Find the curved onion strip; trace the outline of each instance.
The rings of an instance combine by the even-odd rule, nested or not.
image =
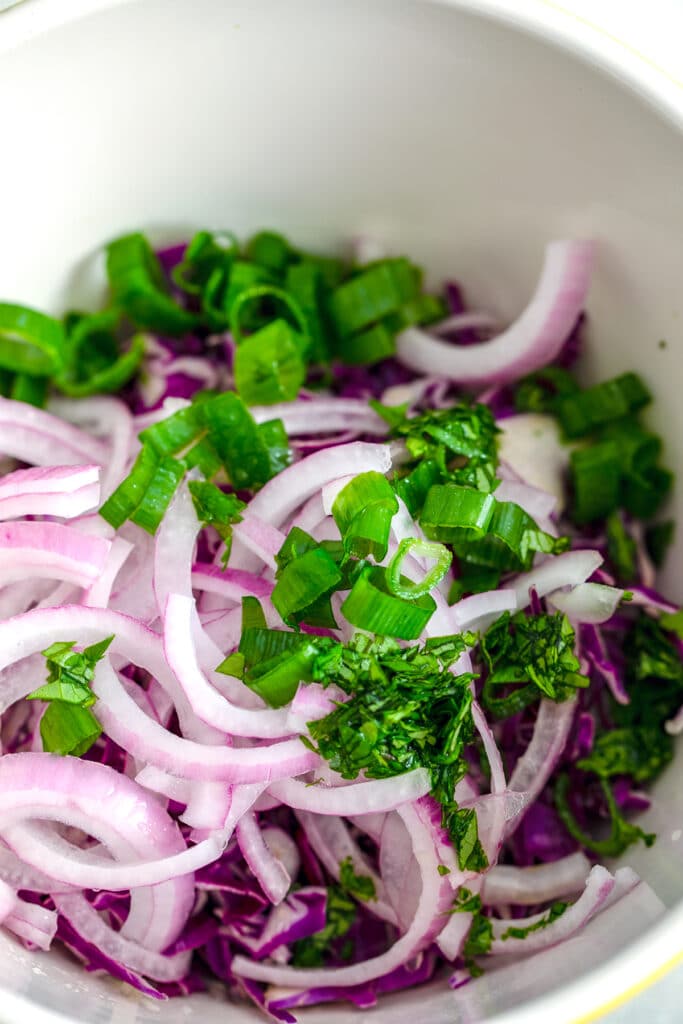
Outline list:
[[[296,811],[296,816],[305,832],[311,846],[321,863],[333,878],[339,880],[341,862],[350,857],[355,873],[370,877],[375,887],[377,899],[368,904],[368,909],[381,918],[395,924],[397,923],[396,915],[385,893],[383,882],[350,834],[346,824],[340,817],[318,815],[305,811]]]
[[[192,631],[192,620],[194,602],[180,594],[171,594],[168,600],[164,620],[164,645],[169,666],[175,674],[194,712],[201,720],[229,734],[265,738],[279,738],[290,735],[287,709],[250,710],[235,706],[213,688],[200,669],[194,647]]]
[[[503,793],[506,788],[506,782],[502,759],[492,731],[481,708],[476,700],[472,701],[471,709],[473,722],[480,736],[489,765],[491,776],[491,793],[495,795]]]
[[[190,951],[168,956],[144,948],[137,943],[114,931],[80,893],[66,894],[53,894],[53,899],[58,912],[66,918],[82,938],[91,943],[111,959],[121,963],[132,970],[158,981],[169,982],[178,980],[187,974],[192,954]]]
[[[500,589],[471,595],[459,601],[451,607],[453,630],[456,632],[485,630],[496,619],[506,611],[514,611],[517,607],[517,598],[512,590]]]
[[[246,572],[229,568],[224,569],[209,563],[197,563],[192,567],[191,584],[193,589],[218,595],[229,601],[239,604],[243,596],[250,595],[258,597],[269,597],[273,589],[273,584],[269,581]]]
[[[0,925],[4,921],[7,916],[12,913],[17,899],[15,891],[4,881],[0,880]]]
[[[120,483],[126,471],[130,453],[135,440],[132,416],[127,406],[119,399],[112,396],[100,395],[76,400],[56,398],[51,400],[49,409],[59,417],[61,422],[70,422],[95,434],[98,439],[104,438],[107,448],[107,454],[102,466],[102,496],[105,500]]]
[[[512,591],[515,595],[518,609],[526,607],[530,599],[529,592],[533,587],[540,599],[554,591],[566,586],[575,586],[585,582],[602,563],[603,559],[599,552],[592,550],[575,550],[547,558],[538,567],[517,576],[505,590]]]
[[[117,535],[112,541],[106,563],[101,573],[94,583],[89,587],[83,596],[83,604],[92,607],[104,607],[108,605],[113,587],[119,572],[133,551],[133,545]]]
[[[386,974],[410,960],[433,941],[448,922],[445,913],[451,902],[451,888],[438,874],[438,862],[430,835],[413,806],[407,805],[396,812],[402,817],[411,837],[413,852],[419,866],[422,878],[422,890],[416,913],[408,929],[386,953],[350,966],[333,968],[299,968],[252,962],[241,956],[235,958],[231,967],[236,975],[271,984],[294,987],[327,986],[345,987],[365,983]]]
[[[594,915],[600,911],[615,887],[615,878],[602,865],[595,865],[591,870],[586,881],[584,891],[576,902],[567,908],[561,916],[538,931],[532,932],[522,939],[511,936],[504,940],[502,936],[509,927],[522,928],[536,923],[545,917],[544,913],[534,915],[530,917],[511,920],[492,920],[493,932],[493,940],[489,951],[490,955],[512,955],[516,953],[526,954],[550,947],[570,937],[585,925]]]
[[[525,867],[509,865],[495,865],[485,875],[481,891],[482,902],[489,905],[513,904],[524,905],[535,905],[577,893],[583,888],[591,868],[591,864],[582,852],[577,852],[553,862]]]
[[[142,761],[191,780],[228,782],[234,784],[265,782],[298,775],[311,770],[319,763],[318,755],[306,749],[299,739],[286,740],[259,747],[234,747],[211,746],[173,735],[141,711],[130,697],[106,662],[100,662],[92,688],[99,699],[98,717],[107,734],[125,750]]]
[[[509,784],[509,790],[524,794],[527,804],[533,801],[543,788],[554,769],[567,741],[572,724],[577,704],[577,698],[575,694],[567,700],[560,703],[547,699],[541,700],[532,738],[526,750],[516,763]],[[512,833],[522,819],[520,814],[506,823],[506,837]]]
[[[525,483],[507,480],[502,480],[495,492],[496,500],[503,502],[514,502],[524,509],[534,520],[547,519],[553,514],[557,505],[557,497],[553,494]]]
[[[276,528],[247,510],[241,521],[235,524],[233,528],[233,543],[237,543],[257,557],[274,571],[277,567],[275,557],[285,542],[285,534]]]
[[[589,582],[576,585],[571,590],[560,590],[552,592],[548,595],[548,601],[556,608],[565,614],[573,623],[581,623],[600,624],[609,620],[615,612],[624,595],[625,590],[602,584]]]
[[[271,784],[268,791],[285,805],[317,814],[344,816],[384,812],[394,809],[402,804],[411,802],[428,793],[431,787],[431,777],[426,769],[415,769],[407,773],[389,778],[370,780],[346,786],[331,787],[320,784],[313,785],[293,779],[284,780]]]
[[[74,518],[97,507],[99,503],[100,489],[99,479],[101,467],[94,465],[77,466],[53,466],[17,470],[0,478],[0,520],[12,519],[30,515],[48,515],[63,518]]]
[[[413,852],[411,842],[403,819],[396,813],[389,813],[384,816],[384,822],[379,840],[379,868],[382,880],[383,890],[391,906],[400,930],[406,931],[416,910],[420,895],[420,871]]]
[[[391,467],[391,455],[386,445],[355,442],[314,453],[289,467],[274,477],[255,495],[249,506],[250,513],[276,527],[282,526],[293,513],[328,482],[342,476],[353,475],[372,470],[385,474]],[[231,555],[231,567],[251,570],[258,567],[259,561],[252,553],[245,550],[239,543],[234,543]]]
[[[503,332],[488,341],[466,346],[457,346],[443,341],[418,328],[409,327],[396,337],[397,358],[405,365],[420,373],[436,374],[466,385],[503,383],[519,378],[552,361],[571,332],[586,301],[593,259],[593,246],[591,242],[579,240],[553,241],[546,248],[543,270],[534,295],[519,319]]]
[[[0,397],[0,452],[32,465],[45,466],[85,464],[105,465],[107,458],[107,448],[103,443],[61,419],[26,403]]]
[[[36,818],[61,822],[81,828],[109,846],[114,854],[128,855],[132,850],[138,858],[157,858],[177,854],[185,850],[185,844],[178,828],[153,797],[125,776],[104,765],[49,754],[19,753],[0,758],[0,817],[3,838],[25,863],[42,870],[49,866],[48,876],[78,886],[87,886],[88,882],[74,863],[60,876],[56,869],[60,854],[45,857],[40,854],[42,843],[36,843],[30,827],[15,827],[17,821]],[[176,878],[158,893],[160,899],[153,922],[148,922],[148,936],[154,931],[162,948],[177,938],[189,915],[194,898],[192,878]],[[105,862],[100,871],[98,888],[110,888],[101,878],[111,867]],[[53,838],[56,844],[65,842],[57,836],[45,836],[44,828],[39,836],[48,842]]]
[[[57,916],[56,912],[33,903],[17,898],[13,909],[4,919],[3,926],[11,931],[31,947],[38,948],[45,951],[49,950],[57,930]]]
[[[451,915],[445,927],[437,938],[436,943],[444,957],[450,961],[454,961],[460,954],[472,924],[473,914],[466,912],[459,912]]]
[[[37,522],[9,522],[0,525],[0,575],[3,585],[33,577],[55,579],[71,583],[80,587],[89,587],[103,571],[112,543],[100,537],[84,534],[72,527],[59,523]]]
[[[386,435],[388,425],[368,404],[365,400],[344,398],[316,399],[289,402],[265,406],[253,406],[249,410],[258,424],[274,419],[281,419],[288,436],[315,435],[331,434],[337,431],[351,429],[357,432],[380,436]]]
[[[248,811],[240,820],[236,827],[237,838],[242,854],[268,899],[275,905],[281,904],[291,885],[291,878],[285,866],[273,855],[265,841],[260,829],[255,815]]]
[[[498,321],[490,313],[475,311],[470,311],[454,314],[430,326],[430,333],[445,336],[472,328],[480,328],[495,329],[498,325]]]

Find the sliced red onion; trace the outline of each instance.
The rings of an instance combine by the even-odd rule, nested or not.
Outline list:
[[[299,968],[252,962],[241,956],[235,958],[231,967],[236,975],[271,984],[296,987],[333,985],[340,988],[365,983],[386,974],[410,960],[429,945],[443,929],[446,923],[445,911],[449,909],[452,899],[451,888],[438,873],[438,862],[430,834],[412,805],[407,805],[397,811],[404,821],[411,837],[413,852],[419,866],[422,878],[422,890],[416,913],[408,929],[388,951],[383,954],[350,966],[333,968]]]
[[[499,326],[497,319],[489,313],[475,311],[454,314],[430,326],[429,330],[431,334],[439,336],[448,336],[464,330],[475,328],[494,329]]]
[[[155,800],[127,777],[104,765],[49,754],[21,753],[0,758],[0,818],[4,839],[25,863],[46,872],[58,881],[78,886],[89,886],[84,866],[76,862],[76,849],[56,835],[35,827],[16,825],[18,821],[36,819],[56,821],[79,828],[104,842],[115,856],[128,857],[131,851],[148,866],[147,858],[166,857],[184,852],[185,844],[177,826]],[[160,899],[153,922],[148,922],[147,942],[155,936],[161,947],[173,941],[183,928],[192,907],[194,890],[191,878],[176,878],[158,892]],[[113,888],[104,879],[117,868],[97,857],[99,865],[95,888]],[[62,853],[64,844],[73,852],[72,859]],[[49,855],[45,855],[44,846],[50,847]]]
[[[32,465],[45,466],[84,464],[105,465],[107,458],[107,449],[104,444],[59,418],[41,410],[27,403],[0,398],[0,452]]]
[[[370,837],[374,841],[379,844],[383,828],[386,822],[387,815],[383,813],[368,813],[361,815],[349,815],[348,819],[350,823]]]
[[[556,608],[565,614],[573,623],[587,623],[598,624],[608,621],[614,614],[624,595],[624,590],[602,584],[590,582],[579,584],[568,590],[560,590],[551,592],[548,596],[548,601]]]
[[[584,891],[576,902],[567,908],[561,916],[541,929],[530,933],[523,939],[510,936],[506,940],[502,937],[509,928],[523,928],[536,923],[544,917],[545,913],[535,914],[530,917],[507,920],[493,919],[493,938],[488,955],[527,955],[552,946],[569,938],[586,925],[589,920],[602,909],[615,887],[615,878],[602,865],[595,865],[591,870],[586,881]]]
[[[106,563],[99,577],[86,591],[83,596],[83,604],[92,607],[104,607],[108,605],[113,587],[121,569],[134,550],[133,545],[117,535],[111,543],[111,547],[108,554]]]
[[[263,407],[254,406],[249,409],[257,424],[274,419],[281,419],[289,436],[332,434],[337,431],[353,430],[357,432],[377,436],[386,435],[388,428],[386,422],[371,408],[365,400],[333,397],[328,399],[316,398],[311,400],[287,402]]]
[[[520,574],[505,589],[515,593],[518,609],[526,607],[530,601],[529,592],[533,588],[540,599],[550,593],[566,586],[575,586],[586,581],[602,563],[603,559],[599,552],[591,550],[574,550],[555,556],[549,556],[537,567],[526,573]]]
[[[249,710],[232,704],[213,688],[200,669],[194,645],[192,628],[194,601],[180,594],[171,594],[168,599],[164,621],[164,647],[169,666],[174,673],[192,709],[201,720],[228,734],[265,738],[279,738],[290,735],[287,709]]]
[[[383,919],[396,924],[396,915],[385,893],[382,880],[350,834],[346,823],[339,817],[318,815],[305,811],[295,811],[296,815],[313,850],[321,863],[333,878],[339,879],[341,862],[350,857],[355,872],[370,877],[374,883],[377,899],[368,904],[368,909]]]
[[[265,521],[247,511],[242,520],[233,527],[233,542],[236,542],[253,554],[273,570],[277,568],[275,557],[281,548],[285,540],[285,534]]]
[[[152,792],[162,795],[168,799],[184,804],[188,802],[192,785],[188,780],[177,777],[151,766],[146,766],[134,777],[137,783]]]
[[[471,708],[472,718],[476,729],[480,736],[489,765],[491,781],[491,793],[498,794],[505,792],[506,782],[502,759],[492,731],[481,708],[476,700],[472,700]]]
[[[330,481],[344,476],[353,475],[373,470],[382,473],[388,472],[391,467],[391,455],[386,445],[354,442],[339,447],[314,453],[284,470],[268,482],[251,501],[249,508],[251,514],[276,527],[283,525],[293,512]],[[231,556],[232,568],[249,569],[258,568],[259,559],[235,542]]]
[[[566,480],[570,457],[570,446],[563,442],[557,419],[547,414],[539,413],[523,413],[499,419],[497,425],[501,432],[499,436],[499,474],[502,479],[523,483],[555,496],[557,504],[556,511],[561,513],[566,503]]]
[[[467,912],[459,912],[451,915],[446,925],[437,938],[436,943],[443,956],[449,961],[453,961],[460,955],[472,923],[473,915]]]
[[[54,911],[33,903],[17,898],[13,909],[5,918],[2,926],[11,931],[20,938],[31,948],[37,948],[45,951],[49,951],[57,929],[57,915]]]
[[[487,629],[498,617],[506,611],[514,611],[517,607],[517,599],[515,593],[508,589],[501,589],[472,595],[462,599],[452,606],[452,627],[455,632],[461,632],[469,630],[478,631]]]
[[[127,751],[144,762],[193,780],[223,781],[235,784],[266,782],[298,775],[311,770],[320,762],[318,756],[305,748],[299,739],[286,740],[263,746],[233,748],[207,745],[173,735],[144,714],[126,692],[114,673],[105,662],[100,662],[92,689],[99,698],[98,717],[108,735]]]
[[[384,822],[379,841],[379,868],[382,881],[383,891],[393,911],[394,919],[401,931],[407,931],[417,908],[420,897],[420,869],[413,852],[411,841],[404,821],[398,814],[393,812],[385,815]]]
[[[198,832],[204,830],[207,834],[223,828],[232,803],[232,788],[225,783],[206,783],[196,782],[189,785],[185,811],[180,816],[182,821]]]
[[[415,769],[400,775],[384,779],[375,779],[344,786],[330,787],[319,783],[315,785],[293,779],[282,780],[269,786],[269,792],[287,806],[317,814],[344,816],[390,811],[405,803],[411,802],[428,793],[431,788],[431,777],[426,769]]]
[[[629,592],[632,594],[631,603],[638,606],[643,607],[650,611],[655,611],[672,614],[679,610],[679,606],[667,600],[656,590],[649,586],[633,584],[629,586]]]
[[[155,980],[169,982],[178,980],[188,973],[192,951],[177,953],[169,957],[147,949],[118,932],[114,931],[80,893],[71,894],[54,894],[52,898],[58,911],[87,942],[91,943],[107,956],[133,970]]]
[[[591,242],[580,240],[553,241],[547,246],[542,274],[530,303],[516,322],[500,334],[488,341],[463,347],[449,344],[432,336],[421,328],[409,327],[396,338],[397,357],[405,365],[418,372],[443,376],[464,385],[503,383],[517,379],[553,361],[571,332],[586,301],[593,261],[593,246]]]
[[[106,499],[120,483],[127,469],[131,448],[135,438],[132,415],[126,405],[117,397],[100,395],[75,401],[71,399],[51,399],[50,410],[60,418],[59,422],[67,421],[87,430],[99,439],[104,439],[107,450],[104,461],[98,460],[103,467],[102,480],[102,498]]]
[[[100,470],[98,465],[68,466],[41,467],[17,470],[0,478],[0,520],[18,518],[30,515],[47,515],[65,518],[73,518],[98,507],[100,494],[99,478]]]
[[[324,516],[328,516],[332,515],[332,507],[336,499],[345,486],[354,479],[354,475],[345,475],[345,476],[332,480],[325,484],[321,491],[322,505]]]
[[[291,887],[291,878],[286,868],[271,852],[262,835],[255,815],[248,811],[239,821],[236,828],[237,839],[244,858],[270,902],[277,906],[282,901]]]
[[[556,495],[524,483],[502,480],[495,492],[496,499],[502,502],[514,502],[525,510],[534,520],[547,519],[554,513],[557,505]]]
[[[324,717],[334,711],[337,702],[343,702],[348,699],[348,695],[334,684],[324,687],[320,684],[312,683],[306,684],[302,683],[297,690],[288,710],[288,724],[292,733],[305,733],[307,723]]]
[[[261,826],[261,835],[266,845],[274,858],[282,864],[291,879],[296,878],[301,865],[301,858],[297,844],[291,836],[281,828],[271,825]]]
[[[258,597],[270,597],[273,587],[272,583],[253,574],[229,568],[223,569],[215,565],[207,563],[196,563],[192,568],[191,582],[193,589],[215,594],[227,600],[240,604],[243,596],[250,595]]]
[[[547,699],[541,700],[531,740],[528,747],[515,766],[509,784],[509,789],[514,792],[523,793],[528,804],[537,798],[552,773],[566,744],[572,724],[578,699],[574,696],[560,703]],[[518,815],[506,825],[506,836],[510,836],[520,821],[522,816]]]
[[[73,528],[60,523],[37,522],[13,522],[0,524],[0,575],[4,584],[35,577],[62,580],[80,587],[88,587],[96,580],[104,568],[111,545],[109,541],[99,537],[85,535]]]
[[[454,994],[456,1012],[467,1020],[481,1020],[488,1015],[509,1012],[512,1005],[526,1004],[560,985],[568,983],[595,968],[597,949],[602,963],[641,936],[646,929],[665,912],[662,903],[644,882],[633,884],[633,875],[625,868],[615,873],[615,884],[611,894],[604,902],[600,913],[591,918],[581,932],[561,943],[527,957],[496,958],[494,966],[477,979],[465,985]]]
[[[482,901],[488,905],[536,905],[576,894],[582,890],[591,869],[591,864],[582,852],[576,852],[551,863],[522,867],[510,865],[495,865],[485,875],[481,891]]]
[[[0,926],[7,916],[12,913],[16,903],[16,892],[4,881],[0,880]]]

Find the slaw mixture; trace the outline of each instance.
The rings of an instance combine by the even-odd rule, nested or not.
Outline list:
[[[656,518],[672,484],[657,438],[641,420],[651,395],[635,373],[583,388],[572,371],[582,347],[594,246],[581,240],[550,243],[536,291],[519,319],[505,329],[487,312],[469,310],[455,281],[434,295],[408,258],[387,258],[364,238],[347,260],[304,252],[275,232],[260,232],[242,246],[232,235],[200,232],[190,242],[155,253],[141,233],[118,238],[106,248],[110,304],[100,313],[71,312],[62,321],[6,302],[0,308],[0,682],[0,923],[32,950],[63,944],[84,963],[159,999],[213,987],[248,998],[277,1020],[294,1021],[294,1008],[343,999],[365,1009],[381,995],[441,978],[462,1007],[489,975],[520,987],[552,973],[560,956],[580,963],[582,935],[600,927],[605,955],[662,913],[662,903],[631,869],[603,866],[635,843],[653,843],[636,818],[650,803],[644,788],[668,766],[683,719],[683,612],[655,590],[655,572],[672,537],[673,524]]]

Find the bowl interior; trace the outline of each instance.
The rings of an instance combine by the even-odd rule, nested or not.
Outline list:
[[[592,378],[631,368],[643,374],[658,398],[650,420],[665,436],[669,462],[675,470],[681,463],[683,342],[679,280],[683,206],[680,176],[683,141],[677,131],[622,86],[548,44],[451,5],[399,0],[241,0],[142,0],[117,4],[41,33],[1,56],[0,71],[0,130],[5,156],[0,167],[0,297],[58,311],[97,302],[103,283],[97,249],[114,234],[144,226],[159,241],[183,238],[196,227],[230,227],[239,233],[263,226],[279,227],[307,246],[329,246],[357,234],[375,235],[390,251],[407,252],[427,267],[431,277],[455,276],[464,283],[469,300],[509,320],[523,305],[536,279],[547,239],[584,234],[599,241],[599,260],[589,304],[590,338],[585,371]],[[218,1020],[226,1008],[205,997],[158,1006],[83,973],[61,957],[33,957],[4,939],[0,948],[1,1015],[12,1022],[25,1013],[24,995],[34,1001],[36,1012],[54,1012],[85,1021]],[[683,810],[676,765],[660,782],[649,822],[663,837],[650,852],[635,850],[626,857],[670,905],[683,894],[683,873],[670,829]],[[424,989],[383,1001],[373,1021],[407,1022],[427,1009],[430,1024],[455,1019],[449,991]],[[664,590],[681,599],[682,531],[663,577]],[[311,1023],[349,1020],[346,1007],[331,1007],[305,1016]],[[248,1008],[230,1008],[234,1021],[256,1019]],[[25,5],[38,25],[46,2]],[[679,490],[671,511],[680,517],[683,498]]]

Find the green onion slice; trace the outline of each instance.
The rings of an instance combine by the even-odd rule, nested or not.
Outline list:
[[[413,538],[406,538],[400,542],[398,549],[387,566],[386,580],[388,588],[394,595],[407,599],[414,599],[428,593],[443,579],[451,564],[453,555],[444,545]],[[407,580],[401,575],[401,568],[408,555],[435,560],[434,565],[419,583]]]
[[[65,335],[63,325],[57,320],[27,307],[6,303],[0,303],[0,368],[16,373],[37,376],[50,376],[60,371],[64,364]]]
[[[380,567],[366,567],[359,575],[341,607],[342,613],[350,623],[360,629],[379,635],[408,640],[418,639],[437,606],[432,597],[426,594],[409,601],[390,593],[384,569]]]
[[[107,272],[114,304],[124,310],[136,326],[163,334],[177,336],[187,333],[197,325],[197,317],[183,309],[174,301],[168,290],[161,265],[145,236],[138,232],[114,240],[107,248]]]

